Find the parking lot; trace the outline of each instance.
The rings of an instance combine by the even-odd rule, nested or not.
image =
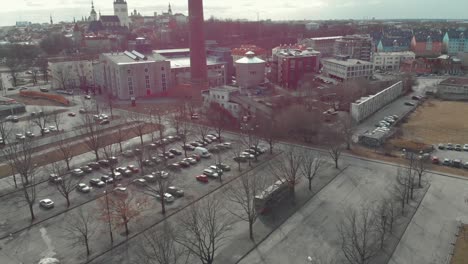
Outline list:
[[[142,172],[134,155],[118,156],[118,163],[115,167],[125,167],[133,165],[139,168],[139,173],[131,173],[128,177],[122,176],[122,180],[118,182],[130,196],[145,197],[142,186],[132,182],[137,179],[162,169],[168,171],[172,180],[171,184],[183,190],[185,195],[179,198],[175,197],[174,202],[168,202],[166,210],[171,212],[186,205],[195,199],[209,192],[238,174],[237,163],[232,159],[235,155],[233,149],[227,148],[214,155],[209,158],[201,158],[200,161],[185,168],[170,170],[161,166],[151,166],[143,167],[144,172]],[[37,261],[29,257],[40,255],[44,249],[40,243],[36,245],[30,244],[29,241],[37,242],[43,239],[37,235],[42,235],[40,226],[47,226],[47,232],[56,239],[65,224],[61,222],[65,216],[77,211],[79,207],[89,212],[96,212],[100,210],[98,199],[104,196],[105,187],[100,188],[91,186],[89,193],[83,193],[75,190],[70,194],[71,208],[67,213],[66,200],[57,191],[55,185],[49,181],[37,185],[38,194],[37,201],[47,198],[54,202],[54,207],[50,209],[40,208],[38,203],[34,205],[36,216],[38,220],[48,219],[39,225],[28,230],[20,232],[13,237],[29,237],[25,240],[21,239],[19,244],[15,246],[19,248],[28,248],[31,254],[20,256],[16,254],[8,254],[0,255],[0,261],[16,259],[26,263]],[[22,202],[23,197],[21,191],[4,197],[0,207],[0,213],[4,216],[0,225],[0,236],[5,238],[9,234],[28,226],[30,222],[28,207]],[[162,217],[160,202],[148,196],[147,210],[143,210],[138,222],[130,223],[130,230],[140,229]],[[204,170],[220,161],[231,167],[230,171],[224,171],[221,180],[214,177],[208,177],[207,182],[197,181],[196,176],[202,175]],[[88,173],[83,173],[80,182],[89,185],[89,181],[94,178],[100,179],[103,175],[108,175],[111,169],[101,168]],[[74,250],[67,247],[67,243],[60,243],[64,247],[55,251],[60,253],[74,251],[76,259],[71,259],[63,263],[77,263],[81,259],[79,249]],[[151,156],[160,158],[158,150],[150,150],[146,142],[143,155],[149,159]],[[182,152],[180,140],[166,145],[166,150],[173,148]],[[170,165],[185,158],[183,154],[168,159],[167,164]],[[107,244],[107,236],[102,236],[100,242],[96,242],[96,249]],[[252,160],[252,166],[255,166],[269,157],[262,157],[269,154],[259,155],[259,161]],[[108,184],[107,188],[112,196],[114,185]],[[243,170],[250,167],[247,162],[241,162]],[[127,150],[133,151],[140,146],[127,146]],[[210,149],[217,143],[213,142],[206,147]],[[233,141],[231,147],[242,143]],[[47,177],[48,172],[42,171],[43,177]],[[191,141],[199,138],[195,135],[190,138]],[[188,156],[195,151],[187,151]],[[63,256],[58,256],[62,259],[68,259]],[[117,240],[124,239],[120,235]],[[78,177],[67,175],[63,177]],[[104,226],[100,232],[105,232]],[[8,245],[3,245],[3,248],[8,248]]]

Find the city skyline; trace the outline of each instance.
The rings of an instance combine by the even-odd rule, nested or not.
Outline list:
[[[361,1],[351,0],[320,0],[314,1],[298,0],[293,3],[276,0],[265,1],[261,0],[254,2],[243,0],[237,1],[235,6],[213,0],[204,0],[205,20],[213,16],[218,18],[243,19],[255,20],[258,18],[262,20],[268,19],[275,20],[316,20],[339,19],[455,19],[465,19],[467,14],[463,11],[468,9],[468,2],[461,0],[453,0],[449,6],[438,0],[430,0],[426,1],[418,0],[409,2],[402,0],[389,1],[377,0],[365,0]],[[63,21],[72,21],[74,16],[78,21],[84,16],[88,16],[91,8],[91,1],[85,0],[54,0],[48,1],[24,0],[14,5],[6,6],[0,11],[2,18],[0,26],[14,25],[16,21],[29,21],[37,23],[45,23],[49,21],[50,14],[56,22]],[[148,5],[145,0],[128,0],[129,13],[135,9],[143,15],[153,15],[155,11],[159,14],[167,10],[168,2]],[[103,14],[113,14],[112,0],[94,0],[95,9]],[[170,2],[175,13],[182,13],[187,15],[187,0],[174,0]]]

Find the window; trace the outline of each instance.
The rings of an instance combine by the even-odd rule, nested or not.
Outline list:
[[[151,88],[150,85],[150,80],[148,75],[146,75],[145,78],[145,83],[146,89],[150,89]]]
[[[148,73],[148,68],[146,68],[144,69],[145,73]]]
[[[161,67],[161,71],[164,71],[166,69],[163,67]]]
[[[130,77],[128,77],[128,85],[129,95],[134,95],[133,82],[132,78]]]
[[[130,75],[131,74],[131,70],[129,69],[128,68],[127,73]]]

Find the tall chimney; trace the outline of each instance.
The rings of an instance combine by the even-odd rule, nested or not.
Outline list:
[[[203,0],[188,0],[189,18],[190,46],[190,62],[191,84],[192,88],[203,89],[207,81],[207,71],[206,58],[205,41],[203,23],[204,23],[203,10]]]

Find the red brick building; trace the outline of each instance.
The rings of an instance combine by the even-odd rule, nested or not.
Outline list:
[[[441,55],[442,49],[442,34],[439,32],[422,31],[414,34],[411,43],[411,50],[415,53],[417,57],[436,57]]]

